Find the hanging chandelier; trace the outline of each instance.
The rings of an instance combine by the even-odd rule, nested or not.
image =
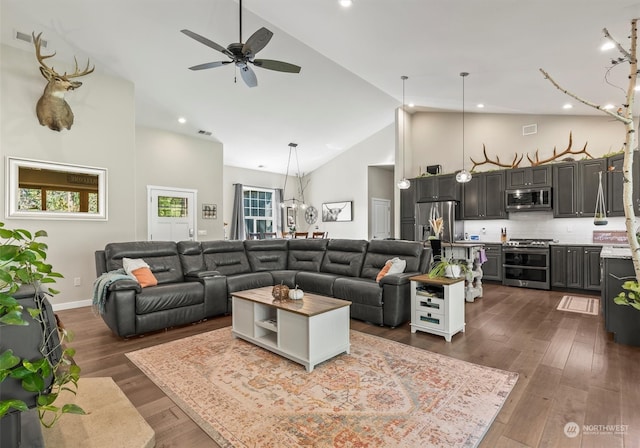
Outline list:
[[[296,176],[301,199],[296,198],[294,194],[290,199],[282,199],[281,208],[290,207],[294,209],[299,208],[303,210],[307,208],[307,205],[304,200],[304,194],[300,172],[297,149],[298,143],[289,143],[289,153],[285,178],[283,189],[283,194],[286,194],[287,181],[289,176],[289,172],[293,155],[295,155],[295,159],[297,170]]]
[[[462,170],[456,173],[456,181],[460,183],[465,183],[469,182],[472,178],[472,174],[466,170],[464,165],[465,161],[465,90],[464,86],[465,82],[465,78],[470,74],[467,72],[461,72],[460,75],[462,78]]]
[[[402,190],[410,188],[410,181],[406,178],[405,171],[405,162],[406,150],[405,145],[406,123],[405,98],[405,82],[408,78],[406,75],[401,76],[402,84],[402,178],[397,184],[398,188]]]

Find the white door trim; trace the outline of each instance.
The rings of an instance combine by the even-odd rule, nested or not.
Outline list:
[[[391,237],[391,199],[375,198],[371,198],[371,239],[378,239],[376,233],[379,228],[380,223],[377,222],[379,216],[376,212],[376,208],[379,206],[386,208],[385,220],[386,222],[382,223],[385,227],[383,239]]]

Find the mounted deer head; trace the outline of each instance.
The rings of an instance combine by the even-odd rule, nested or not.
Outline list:
[[[78,88],[83,84],[78,81],[72,81],[69,79],[80,77],[91,73],[95,70],[95,66],[89,69],[89,59],[84,70],[79,71],[77,61],[74,56],[75,66],[75,73],[60,75],[51,67],[48,67],[43,60],[53,57],[56,53],[48,55],[41,55],[41,32],[36,36],[32,32],[37,59],[40,64],[40,70],[42,74],[48,82],[41,97],[37,102],[36,111],[38,119],[41,125],[46,126],[55,131],[60,131],[63,129],[70,129],[73,123],[74,117],[72,110],[64,98],[65,92]]]

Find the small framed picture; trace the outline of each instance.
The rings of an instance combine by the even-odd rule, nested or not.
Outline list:
[[[203,204],[202,207],[202,218],[205,219],[217,219],[217,205],[215,204]]]
[[[322,203],[322,222],[331,222],[352,221],[352,201],[342,201],[344,202]]]

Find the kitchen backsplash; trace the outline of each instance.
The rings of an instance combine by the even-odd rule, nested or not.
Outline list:
[[[607,226],[597,226],[593,224],[593,218],[553,218],[553,212],[510,212],[508,220],[469,220],[464,222],[464,233],[470,235],[478,235],[480,241],[500,243],[501,238],[501,228],[507,228],[507,238],[533,238],[558,240],[559,243],[576,244],[592,244],[593,230],[625,230],[625,217],[609,217]]]

